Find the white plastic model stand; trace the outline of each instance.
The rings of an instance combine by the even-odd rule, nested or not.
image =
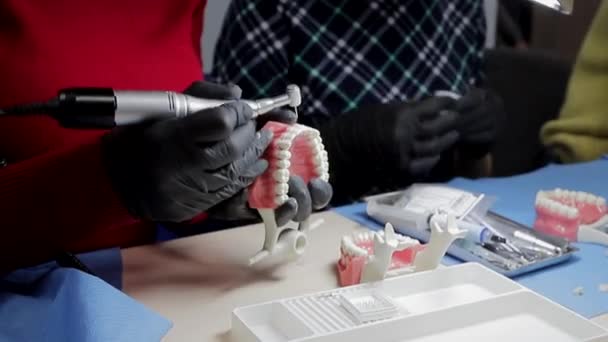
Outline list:
[[[282,228],[277,226],[275,216],[274,209],[257,209],[262,218],[265,228],[265,236],[263,248],[254,256],[249,261],[250,265],[256,264],[265,258],[271,256],[287,260],[293,260],[303,255],[307,245],[307,234],[311,229],[310,219],[307,219],[298,224],[297,228],[289,227],[295,223],[290,223]],[[318,223],[313,226],[318,226]]]
[[[556,342],[605,341],[608,337],[608,331],[587,319],[545,298],[478,263],[466,263],[458,265],[386,279],[382,281],[346,287],[237,308],[232,312],[231,340],[241,342],[263,341],[268,342],[360,342],[366,341],[382,342],[415,341],[422,342],[453,341],[482,342],[545,341]]]

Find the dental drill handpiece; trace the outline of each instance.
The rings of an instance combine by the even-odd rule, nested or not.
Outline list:
[[[204,99],[172,91],[150,91],[116,90],[109,88],[70,88],[60,92],[58,96],[47,104],[36,104],[17,107],[7,110],[2,114],[25,113],[29,110],[36,113],[43,112],[48,112],[64,126],[71,127],[85,127],[108,128],[138,123],[143,121],[157,119],[188,116],[201,110],[220,106],[233,100]],[[298,85],[288,85],[284,95],[256,100],[241,100],[253,109],[254,117],[258,116],[280,107],[287,106],[296,107],[301,104],[301,94]]]

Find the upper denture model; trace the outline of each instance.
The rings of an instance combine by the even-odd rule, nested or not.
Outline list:
[[[570,191],[557,188],[551,191],[539,191],[536,196],[535,207],[537,215],[534,225],[535,229],[547,234],[561,237],[573,242],[587,242],[598,243],[608,245],[608,234],[600,229],[608,227],[608,211],[605,198],[588,193],[579,191]]]
[[[289,182],[290,175],[297,175],[307,184],[311,179],[319,178],[325,181],[329,181],[329,168],[328,157],[318,131],[312,128],[298,124],[291,125],[270,121],[263,127],[273,132],[273,139],[262,157],[268,161],[269,167],[263,174],[254,181],[249,190],[249,206],[258,210],[265,226],[265,237],[263,249],[250,259],[250,264],[254,264],[271,255],[280,255],[284,258],[298,257],[303,253],[307,242],[306,234],[310,228],[309,218],[302,222],[295,228],[289,226],[277,227],[274,210],[288,200]]]

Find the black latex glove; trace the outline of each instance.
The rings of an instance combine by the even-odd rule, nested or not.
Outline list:
[[[457,101],[453,108],[459,115],[457,126],[460,134],[460,140],[458,144],[458,150],[462,155],[478,158],[488,153],[491,149],[497,137],[500,122],[504,120],[505,114],[504,106],[500,97],[496,93],[485,89],[475,88]]]
[[[318,178],[312,180],[307,184],[298,176],[291,175],[288,183],[289,187],[288,194],[289,199],[283,204],[275,209],[275,217],[278,225],[281,226],[292,220],[296,222],[301,222],[310,216],[313,210],[321,209],[327,205],[332,197],[333,191],[330,184]],[[256,210],[250,208],[248,204],[248,198],[249,194],[248,189],[245,189],[233,197],[209,210],[209,217],[220,220],[236,221],[244,220],[259,221],[260,218]],[[280,109],[260,116],[256,120],[260,129],[267,121],[275,121],[293,125],[297,120],[297,116],[292,111]]]
[[[365,107],[344,114],[329,122],[319,129],[329,156],[330,178],[335,192],[334,196],[337,203],[356,199],[374,188],[390,188],[396,186],[409,176],[416,177],[428,173],[438,162],[441,154],[454,145],[460,136],[455,129],[457,114],[446,109],[454,105],[454,100],[447,98],[432,97],[419,102],[407,103],[402,102]]]
[[[134,215],[143,219],[165,222],[181,222],[192,218],[234,195],[252,183],[255,178],[264,172],[268,165],[266,161],[260,158],[271,139],[271,132],[265,131],[256,134],[256,125],[251,108],[242,102],[237,101],[215,108],[207,109],[183,118],[175,118],[115,128],[103,137],[104,159],[111,181],[128,209]],[[236,87],[226,87],[210,83],[196,82],[185,91],[190,95],[209,98],[235,99],[240,97],[240,89]]]

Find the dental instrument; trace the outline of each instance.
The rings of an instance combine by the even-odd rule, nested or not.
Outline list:
[[[235,100],[204,99],[172,91],[155,91],[117,90],[110,88],[70,88],[59,91],[58,96],[46,102],[20,105],[5,109],[0,111],[0,115],[48,114],[58,120],[60,124],[66,127],[86,127],[107,128],[138,123],[146,120],[188,116],[201,110],[216,107]],[[241,100],[253,109],[254,117],[284,106],[297,107],[301,104],[301,93],[298,85],[287,85],[285,94],[279,96],[254,100]]]
[[[562,250],[558,247],[547,242],[537,238],[530,234],[520,231],[514,231],[513,236],[529,243],[533,246],[539,248],[547,250],[555,254],[561,254]]]

